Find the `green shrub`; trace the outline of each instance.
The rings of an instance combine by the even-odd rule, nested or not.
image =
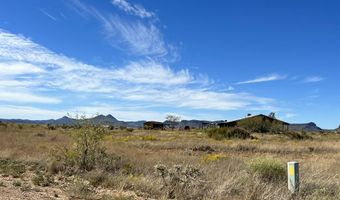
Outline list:
[[[163,183],[162,189],[165,190],[169,199],[204,199],[205,191],[205,185],[201,183],[204,178],[203,172],[199,169],[193,166],[189,165],[184,166],[180,165],[175,165],[169,169],[166,165],[161,164],[157,164],[155,167],[156,173],[161,179]]]
[[[144,135],[146,136],[141,136],[141,139],[145,141],[154,141],[159,140],[155,137],[157,136],[151,135]]]
[[[300,133],[298,132],[288,131],[290,132],[284,132],[284,135],[288,136],[291,139],[298,140],[302,140],[313,139],[312,137],[305,132]]]
[[[48,131],[49,130],[56,130],[57,127],[55,125],[47,124]]]
[[[94,199],[94,194],[92,190],[91,189],[90,185],[85,182],[85,181],[80,179],[76,179],[69,189],[69,193],[77,199],[90,200]]]
[[[72,137],[75,144],[70,148],[64,147],[59,147],[52,150],[50,154],[51,162],[58,162],[60,166],[64,166],[64,168],[76,168],[83,171],[88,171],[94,169],[98,160],[102,154],[104,150],[101,145],[101,142],[106,133],[104,127],[95,125],[89,123],[89,121],[84,118],[80,120],[82,123],[79,129],[75,129],[72,133]]]
[[[0,159],[0,172],[1,174],[10,175],[16,178],[20,177],[22,174],[26,172],[26,170],[25,163],[22,162],[9,159]]]
[[[224,128],[214,128],[210,129],[207,131],[208,137],[210,137],[218,140],[225,139],[237,138],[240,139],[246,139],[251,137],[250,132],[242,128],[236,127],[230,128],[226,128],[226,127]]]
[[[5,123],[1,121],[0,122],[0,128],[7,129],[8,125]]]
[[[37,173],[39,174],[35,174],[31,179],[32,183],[35,185],[45,187],[51,185],[51,184],[53,181],[49,175],[45,175],[41,173]]]
[[[265,181],[281,181],[285,179],[286,177],[286,170],[285,165],[278,161],[270,158],[255,158],[257,159],[253,159],[248,162],[247,163],[247,167],[250,173],[258,175],[259,177]]]
[[[22,124],[18,124],[18,127],[20,130],[23,129],[23,125]]]
[[[22,182],[21,182],[18,180],[14,180],[13,185],[13,186],[17,187],[21,187],[22,186]]]
[[[106,181],[107,181],[108,177],[108,174],[106,172],[97,170],[92,170],[94,171],[89,172],[85,175],[85,179],[89,181],[89,182],[92,186],[97,187],[101,185]]]

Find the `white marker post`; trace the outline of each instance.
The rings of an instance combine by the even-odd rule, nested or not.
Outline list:
[[[297,192],[299,189],[299,163],[297,162],[289,162],[287,163],[288,179],[288,189],[293,193]]]

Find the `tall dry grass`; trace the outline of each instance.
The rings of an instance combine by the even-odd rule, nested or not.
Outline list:
[[[256,139],[229,139],[216,140],[209,138],[202,130],[182,131],[163,131],[141,130],[128,131],[124,130],[110,130],[109,134],[104,137],[103,145],[108,153],[121,158],[119,168],[114,173],[99,169],[80,175],[85,179],[89,180],[92,185],[122,190],[130,190],[135,192],[140,196],[157,199],[166,199],[172,196],[178,199],[250,199],[340,199],[340,136],[335,134],[327,135],[316,134],[310,136],[314,139],[302,140],[293,140],[287,135],[252,134]],[[68,146],[72,144],[69,134],[73,130],[66,130],[59,128],[51,130],[44,126],[33,127],[29,125],[20,128],[16,125],[12,125],[0,130],[0,157],[9,157],[14,159],[35,160],[44,160],[49,150],[56,145]],[[275,161],[275,169],[285,169],[286,162],[294,160],[300,162],[301,180],[300,192],[294,196],[289,193],[285,178],[265,179],[262,168],[271,167],[270,163],[264,166],[259,164],[254,171],[248,164],[255,159],[265,159]],[[202,173],[191,186],[181,186],[184,182],[180,182],[176,190],[172,190],[156,172],[154,167],[159,163],[170,169],[177,165],[195,167]]]

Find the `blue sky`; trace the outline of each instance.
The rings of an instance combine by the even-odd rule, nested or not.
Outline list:
[[[170,0],[166,1],[150,0],[89,0],[85,1],[71,0],[22,1],[16,0],[3,0],[0,7],[0,118],[22,118],[39,119],[58,118],[68,113],[83,112],[88,115],[101,114],[111,114],[121,120],[164,120],[165,115],[170,114],[180,115],[184,119],[230,120],[242,117],[249,113],[254,114],[276,112],[278,117],[289,122],[308,122],[313,121],[323,128],[336,128],[340,122],[340,96],[338,90],[340,83],[338,76],[340,72],[340,4],[336,1],[236,1]]]

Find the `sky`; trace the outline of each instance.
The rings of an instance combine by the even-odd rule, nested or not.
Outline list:
[[[243,0],[238,1],[178,0],[43,0],[3,0],[0,4],[0,118],[48,119],[61,117],[67,114],[83,113],[87,115],[104,114],[111,114],[120,120],[154,120],[163,121],[168,114],[179,115],[183,119],[226,120],[238,119],[249,113],[255,114],[275,112],[277,117],[291,123],[316,122],[321,128],[337,128],[340,123],[340,78],[340,1],[306,0],[297,1]]]

